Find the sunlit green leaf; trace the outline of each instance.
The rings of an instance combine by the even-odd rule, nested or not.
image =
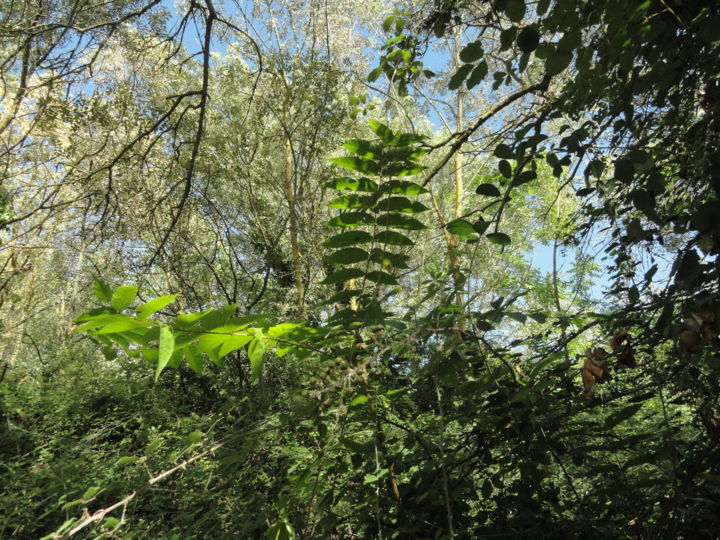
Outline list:
[[[198,374],[202,373],[203,367],[203,361],[201,356],[198,352],[196,346],[192,345],[185,348],[184,351],[185,358],[189,366],[194,372]]]
[[[177,295],[165,295],[149,301],[136,308],[137,316],[142,319],[146,318],[160,310],[172,302],[177,298]]]
[[[395,231],[381,231],[374,236],[374,240],[380,243],[391,245],[406,246],[411,246],[415,243],[410,239],[402,234]]]
[[[369,119],[368,122],[371,128],[375,134],[384,142],[390,144],[394,138],[394,134],[390,128],[378,121],[374,119]]]
[[[479,236],[471,223],[463,219],[457,219],[446,225],[448,232],[459,236],[461,241],[472,240],[476,240]]]
[[[120,286],[113,294],[111,300],[112,307],[118,311],[122,311],[128,308],[134,300],[138,292],[138,288],[134,286]]]
[[[343,195],[331,200],[328,204],[331,208],[342,209],[365,208],[371,207],[375,200],[370,196],[361,196],[354,194],[349,195]]]
[[[371,179],[364,177],[355,178],[353,177],[338,177],[328,181],[325,185],[325,187],[340,191],[344,190],[368,192],[374,192],[378,190],[378,185]]]
[[[174,351],[174,336],[171,329],[166,326],[162,326],[160,330],[158,354],[158,361],[155,376],[155,381],[157,382],[161,373],[167,365]]]
[[[380,211],[411,213],[419,213],[428,210],[426,206],[416,201],[412,201],[404,197],[394,196],[392,197],[388,197],[382,200],[375,205],[374,209]]]
[[[108,284],[99,278],[95,278],[93,281],[93,290],[95,295],[100,302],[105,303],[110,303],[112,298],[112,291]]]
[[[264,363],[264,358],[266,347],[265,340],[260,329],[255,329],[255,336],[250,343],[248,347],[248,356],[250,361],[252,377],[257,380],[261,375]]]
[[[347,169],[372,176],[380,174],[380,167],[377,161],[362,158],[354,156],[348,156],[344,157],[340,157],[329,159],[333,162],[338,165]]]
[[[335,227],[350,227],[373,224],[374,220],[373,217],[369,214],[365,212],[347,212],[336,216],[327,222],[327,225]]]
[[[323,242],[323,247],[335,248],[347,247],[362,243],[366,243],[372,241],[372,235],[366,231],[356,230],[345,232],[332,236]]]

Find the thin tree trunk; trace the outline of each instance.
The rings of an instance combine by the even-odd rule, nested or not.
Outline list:
[[[463,157],[462,153],[459,149],[454,155],[454,185],[455,193],[454,218],[457,219],[463,215],[464,209],[464,190],[463,167]],[[460,264],[460,260],[458,251],[459,239],[457,235],[450,235],[448,243],[448,250],[451,273],[455,282],[456,287],[459,285],[461,277]],[[456,110],[455,127],[458,134],[463,129],[464,103],[464,93],[459,89],[456,96]],[[454,58],[456,66],[461,66],[459,55],[460,45],[460,38],[457,31],[454,36]],[[456,302],[459,306],[463,304],[463,293],[458,289],[456,296]]]
[[[298,232],[297,203],[295,194],[294,177],[295,170],[292,144],[290,138],[286,136],[285,143],[285,167],[284,176],[286,192],[286,197],[289,209],[289,218],[290,240],[292,255],[293,275],[297,294],[297,298],[300,314],[304,313],[305,286],[304,288],[301,255],[298,242]]]

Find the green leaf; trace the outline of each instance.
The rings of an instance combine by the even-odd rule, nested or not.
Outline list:
[[[536,312],[534,313],[529,313],[528,316],[533,319],[537,322],[541,324],[545,323],[546,322],[548,317],[545,313],[540,312]]]
[[[139,460],[139,457],[131,456],[124,456],[120,458],[115,462],[114,467],[122,467],[126,465],[134,463]]]
[[[500,41],[501,51],[504,51],[510,48],[513,42],[515,41],[517,33],[517,27],[512,26],[501,31],[500,37]]]
[[[172,302],[177,298],[177,295],[166,295],[154,299],[136,308],[137,316],[141,319],[146,318],[160,310]]]
[[[428,137],[425,135],[414,133],[397,133],[391,143],[394,146],[398,147],[398,150],[406,151],[408,149],[401,147],[406,147],[410,145],[414,145],[425,141]],[[414,148],[410,150],[415,150]]]
[[[335,227],[350,227],[373,224],[374,220],[373,217],[365,212],[349,212],[338,215],[327,222],[327,225]]]
[[[295,540],[296,537],[295,532],[291,524],[287,520],[283,519],[274,523],[267,531],[265,535],[266,540]]]
[[[345,269],[338,270],[327,276],[321,283],[322,284],[328,285],[340,283],[353,279],[355,279],[363,276],[364,272],[362,270],[355,268],[347,268]]]
[[[500,190],[494,185],[489,183],[477,185],[476,192],[479,196],[480,195],[492,197],[499,197],[501,194]],[[508,163],[505,160],[504,163]]]
[[[226,326],[217,328],[211,331],[211,333],[202,334],[199,338],[198,343],[198,351],[208,354],[214,350],[222,357],[245,346],[252,338],[248,333],[236,333],[240,331],[237,326]]]
[[[395,228],[409,230],[419,230],[427,228],[423,223],[416,219],[405,215],[392,213],[388,214],[384,214],[379,216],[376,221],[378,226]]]
[[[354,247],[348,247],[334,252],[325,258],[324,261],[329,264],[338,265],[343,265],[356,263],[366,261],[369,257],[369,253],[362,249]]]
[[[633,179],[635,172],[635,166],[632,161],[632,160],[626,157],[620,157],[615,161],[614,168],[614,179],[624,182],[629,182]]]
[[[115,315],[115,310],[109,307],[103,307],[99,308],[96,308],[82,314],[73,320],[77,323],[105,318],[109,315]]]
[[[384,20],[382,24],[383,31],[387,33],[389,31],[393,24],[397,16],[391,15]]]
[[[257,380],[261,375],[264,363],[264,356],[266,348],[265,340],[260,329],[255,329],[255,338],[250,343],[248,347],[248,355],[250,362],[252,376]]]
[[[385,125],[374,119],[369,119],[368,122],[372,130],[381,140],[387,144],[391,143],[394,137],[394,133],[390,128]]]
[[[518,35],[517,40],[518,48],[525,53],[530,53],[537,49],[540,39],[539,31],[533,26],[529,26],[522,29]]]
[[[338,303],[347,303],[351,298],[361,295],[362,291],[354,289],[350,290],[346,290],[340,291],[320,303],[323,305],[330,305]]]
[[[190,345],[184,349],[185,358],[190,368],[197,374],[201,374],[203,370],[203,362],[202,358],[198,352],[196,346]]]
[[[463,219],[456,219],[446,225],[448,232],[459,236],[461,241],[472,240],[477,240],[478,234],[471,223]]]
[[[122,311],[128,308],[135,298],[139,289],[134,286],[121,286],[112,294],[111,303],[112,307],[118,311]]]
[[[516,187],[532,181],[537,178],[537,173],[534,171],[528,170],[530,171],[525,171],[516,176],[513,181],[512,185]]]
[[[370,82],[374,82],[382,75],[383,71],[382,67],[378,67],[369,72],[367,80]]]
[[[401,162],[395,162],[386,164],[381,167],[380,174],[383,176],[411,176],[423,171],[427,167],[408,161]]]
[[[503,246],[511,244],[511,239],[508,235],[504,233],[497,232],[495,233],[490,233],[486,235],[487,239],[492,242],[496,244],[503,245]]]
[[[162,326],[160,330],[158,354],[158,361],[155,376],[155,382],[157,382],[161,373],[167,365],[174,351],[175,340],[172,332],[170,328],[166,326]]]
[[[344,190],[368,192],[376,192],[378,189],[378,185],[371,179],[364,177],[357,178],[349,177],[339,177],[328,181],[325,185],[326,188],[333,189],[340,191]]]
[[[513,22],[520,22],[524,18],[526,9],[524,0],[507,0],[505,7],[505,12],[509,19]]]
[[[545,62],[545,69],[547,74],[551,76],[557,75],[563,72],[569,65],[572,59],[572,53],[566,51],[557,50],[551,51]]]
[[[404,246],[413,246],[414,242],[407,237],[402,234],[395,231],[383,231],[378,233],[374,236],[374,240],[380,243],[391,245]]]
[[[99,301],[106,304],[111,302],[112,296],[112,291],[108,284],[99,278],[95,278],[93,282],[93,290],[95,295]]]
[[[91,499],[97,495],[101,490],[101,488],[97,486],[93,486],[93,487],[88,488],[84,494],[83,493],[82,499],[87,500]]]
[[[490,224],[491,223],[486,221],[482,218],[479,218],[473,225],[474,230],[479,234],[481,235],[485,233],[485,231],[489,228]]]
[[[605,420],[604,426],[606,430],[609,430],[631,417],[635,414],[643,407],[644,403],[637,403],[626,407],[609,415]]]
[[[598,159],[593,159],[588,165],[585,171],[585,175],[587,178],[590,174],[596,178],[600,178],[605,168],[605,165],[603,161]]]
[[[152,322],[146,322],[131,318],[130,316],[123,319],[117,319],[107,323],[99,330],[95,332],[96,335],[113,334],[122,332],[126,332],[142,328],[146,328]]]
[[[381,149],[371,142],[366,140],[356,139],[344,140],[343,147],[356,154],[361,158],[370,159],[377,157],[380,153]]]
[[[508,161],[503,159],[498,164],[498,168],[503,177],[507,178],[511,178],[512,174],[512,168],[509,162]]]
[[[347,209],[362,208],[370,208],[374,202],[374,198],[371,196],[362,196],[355,194],[348,195],[343,195],[331,200],[328,204],[329,207],[343,210]]]
[[[551,364],[564,359],[564,355],[561,353],[555,353],[548,356],[533,364],[530,369],[529,374],[530,377],[534,377]]]
[[[365,403],[369,400],[368,396],[364,395],[361,395],[356,397],[349,403],[349,407],[353,407]]]
[[[388,62],[395,63],[406,61],[409,61],[411,57],[411,51],[404,49],[396,49],[387,55],[386,59]]]
[[[525,324],[527,320],[527,316],[523,313],[519,312],[507,312],[506,315],[510,318],[522,324]]]
[[[428,207],[416,201],[412,201],[404,197],[397,196],[386,198],[377,203],[374,208],[377,211],[397,212],[408,213],[419,213],[428,210]]]
[[[502,143],[495,148],[494,153],[495,156],[502,159],[515,159],[515,155],[511,147],[506,144]]]
[[[479,84],[487,76],[488,70],[488,66],[486,62],[482,61],[476,65],[466,82],[466,86],[469,90],[473,88]]]
[[[407,256],[388,252],[379,248],[374,248],[370,255],[370,260],[385,267],[388,267],[404,269],[408,268],[407,261],[410,258]]]
[[[464,64],[459,68],[451,78],[449,82],[448,87],[450,90],[454,90],[460,87],[460,86],[465,80],[473,69],[474,68],[473,64]]]
[[[372,241],[372,237],[368,232],[359,230],[355,230],[351,231],[345,232],[332,236],[323,242],[323,246],[329,248],[336,248],[347,247],[362,243],[366,243]]]
[[[557,45],[558,50],[571,53],[582,44],[582,34],[579,30],[575,29],[564,33],[563,36]]]
[[[330,161],[344,168],[364,174],[375,176],[380,175],[380,168],[378,162],[354,156],[331,158]]]
[[[379,189],[381,193],[385,193],[397,195],[410,195],[410,196],[428,193],[427,189],[414,182],[407,180],[389,180],[381,185]]]
[[[228,322],[236,311],[237,309],[236,303],[212,310],[208,310],[202,318],[198,320],[198,325],[205,330],[210,330],[222,326]],[[238,325],[242,324],[246,325],[261,317],[259,316],[253,316],[254,318],[237,323]]]
[[[482,42],[479,40],[468,44],[460,51],[459,56],[461,61],[467,63],[475,62],[480,59],[483,55],[483,51]]]
[[[365,274],[365,278],[370,281],[380,284],[389,285],[397,285],[398,283],[394,277],[388,273],[381,271],[372,271]]]

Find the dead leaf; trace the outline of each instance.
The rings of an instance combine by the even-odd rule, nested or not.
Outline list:
[[[701,336],[696,331],[690,330],[683,330],[679,336],[679,344],[680,352],[685,354],[698,352],[701,347]]]

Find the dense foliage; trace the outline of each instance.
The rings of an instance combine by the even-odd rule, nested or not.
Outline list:
[[[156,1],[1,2],[0,53],[2,64],[0,227],[1,362],[0,367],[0,536],[28,538],[104,537],[135,538],[715,538],[720,511],[720,343],[718,339],[720,221],[720,7],[704,1],[435,0],[394,5],[308,2],[167,3]]]

